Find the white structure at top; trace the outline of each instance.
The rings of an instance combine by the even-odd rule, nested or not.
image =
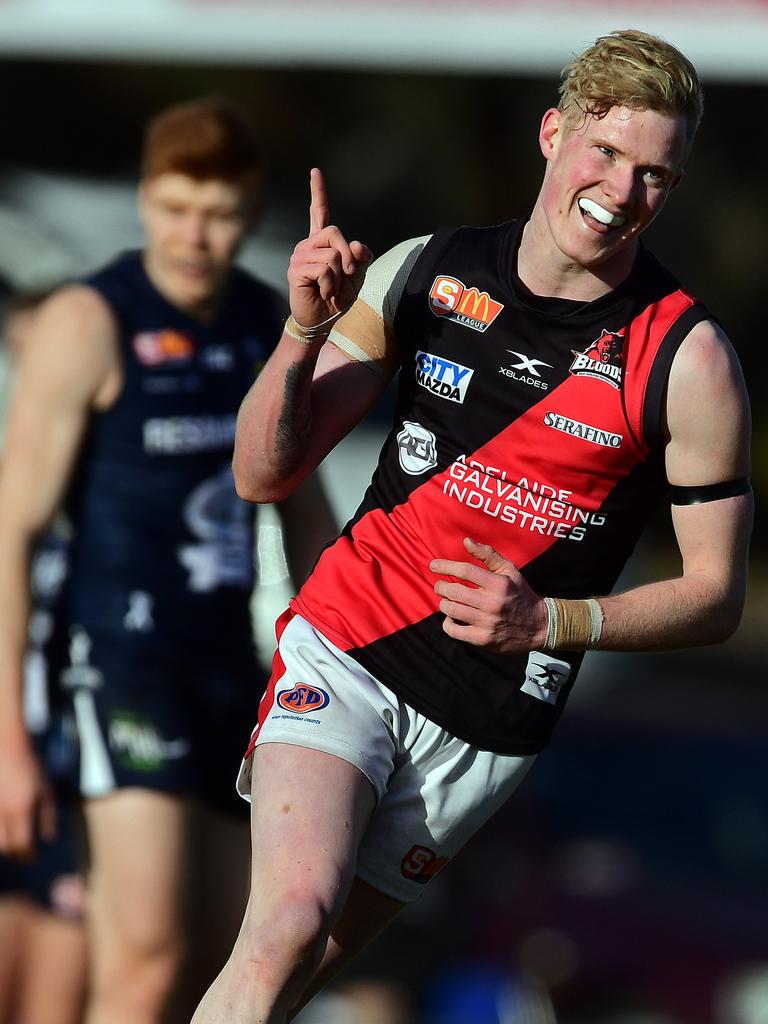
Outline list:
[[[548,73],[558,69],[597,36],[618,28],[636,27],[661,35],[684,50],[708,80],[759,81],[768,79],[768,1],[759,0],[642,0],[636,3],[599,4],[598,0],[112,0],[4,0],[0,5],[0,56],[94,59],[125,59],[248,64],[254,66],[339,67],[430,71]]]

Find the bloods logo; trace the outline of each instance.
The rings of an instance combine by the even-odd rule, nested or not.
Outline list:
[[[613,333],[604,329],[600,337],[589,345],[582,353],[572,350],[575,358],[570,368],[571,373],[578,376],[586,376],[604,380],[612,386],[617,389],[621,386],[622,378],[622,355],[624,340],[622,333]]]
[[[186,335],[174,330],[163,330],[151,332],[142,332],[135,335],[132,340],[134,352],[142,364],[149,366],[155,366],[167,363],[183,363],[192,359],[195,353],[195,345],[192,339]]]
[[[308,684],[300,683],[290,690],[281,691],[277,696],[276,703],[285,710],[298,714],[304,714],[321,710],[329,704],[330,700],[329,694],[320,688]]]
[[[452,361],[420,350],[416,355],[416,380],[423,387],[442,398],[463,404],[469,383],[475,371]]]
[[[481,292],[474,286],[468,288],[458,279],[446,276],[438,276],[433,283],[429,296],[430,308],[437,317],[444,317],[482,333],[492,324],[504,306],[491,298],[486,291]]]
[[[440,872],[450,859],[446,857],[438,857],[435,852],[421,845],[414,845],[402,860],[401,865],[401,872],[404,877],[420,884],[426,884]]]

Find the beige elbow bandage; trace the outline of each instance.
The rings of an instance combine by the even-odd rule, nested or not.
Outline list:
[[[597,599],[573,600],[545,597],[544,601],[548,611],[548,628],[546,642],[543,649],[546,653],[560,650],[571,651],[583,651],[598,647],[602,633],[604,621],[603,609]]]

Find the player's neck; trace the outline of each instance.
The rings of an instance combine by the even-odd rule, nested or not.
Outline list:
[[[634,265],[637,252],[636,244],[628,247],[597,266],[588,267],[571,258],[558,247],[543,215],[534,210],[531,220],[525,225],[517,257],[517,275],[530,291],[539,296],[568,299],[583,302],[592,302],[618,287],[629,275]]]

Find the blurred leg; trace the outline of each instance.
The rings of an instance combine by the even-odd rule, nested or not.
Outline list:
[[[15,1010],[18,978],[20,972],[27,927],[33,908],[27,901],[10,894],[3,894],[0,898],[0,973],[0,1024],[12,1024],[16,1018]]]
[[[23,1024],[79,1024],[84,1004],[87,973],[87,947],[84,924],[80,921],[67,919],[41,908],[35,908],[32,913],[25,946],[25,960],[20,978],[19,1009],[18,1019]]]
[[[239,819],[206,806],[194,803],[187,823],[183,918],[185,931],[189,937],[175,992],[164,1016],[167,1024],[188,1022],[203,995],[226,961],[234,945],[247,905],[250,869],[250,833],[247,813]],[[241,800],[243,811],[247,812],[247,805]]]
[[[183,857],[184,805],[180,798],[137,788],[119,790],[106,797],[87,801],[85,810],[91,860],[88,899],[88,920],[92,967],[86,1024],[157,1024],[177,974],[182,952],[179,891]]]

